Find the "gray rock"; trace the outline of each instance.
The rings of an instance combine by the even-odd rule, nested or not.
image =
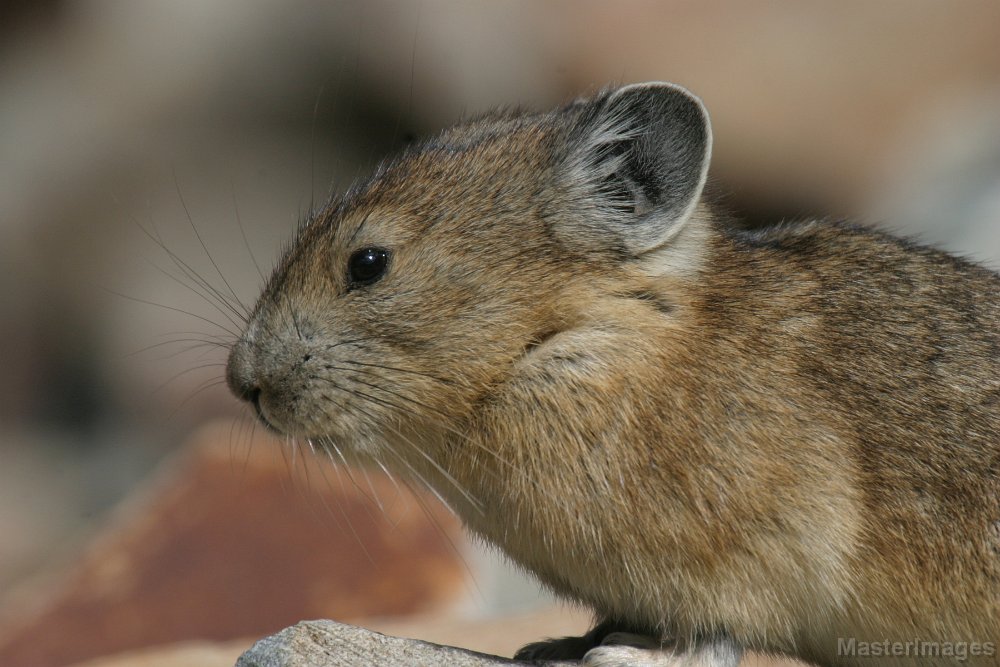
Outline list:
[[[508,665],[525,665],[529,663],[448,646],[444,646],[422,641],[388,636],[362,628],[326,620],[301,622],[259,641],[238,659],[235,667],[365,667],[369,666],[408,667],[418,666],[481,667]]]

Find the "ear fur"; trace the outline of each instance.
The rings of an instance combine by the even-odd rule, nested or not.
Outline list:
[[[581,110],[578,124],[572,131],[568,170],[569,183],[585,210],[568,223],[577,229],[562,230],[567,236],[576,236],[591,247],[596,243],[607,248],[615,248],[637,257],[663,246],[677,235],[694,212],[705,184],[711,155],[712,135],[708,114],[700,100],[684,88],[670,83],[652,82],[626,86],[570,107]]]

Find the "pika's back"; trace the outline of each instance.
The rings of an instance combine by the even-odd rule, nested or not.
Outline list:
[[[814,383],[857,414],[872,415],[857,427],[888,422],[921,423],[927,437],[937,433],[946,441],[974,443],[975,447],[1000,457],[1000,443],[981,437],[984,433],[1000,433],[1000,276],[988,269],[937,250],[852,224],[815,222],[780,226],[753,232],[726,230],[718,237],[714,265],[720,277],[704,281],[702,306],[708,315],[724,300],[729,317],[740,313],[773,331],[768,336],[794,339],[805,321],[811,323],[803,357],[795,359],[806,380]],[[758,328],[749,321],[742,323],[748,332]],[[724,298],[729,290],[739,299]]]
[[[993,639],[1000,623],[1000,276],[990,270],[937,250],[851,224],[812,222],[746,232],[720,228],[709,265],[718,273],[693,287],[705,354],[714,357],[720,373],[733,357],[752,361],[751,377],[771,373],[787,378],[786,395],[818,421],[831,425],[844,445],[842,470],[850,470],[859,495],[860,541],[855,555],[864,581],[858,587],[919,631],[919,608],[930,618],[951,616],[957,628],[966,623]],[[920,590],[906,600],[899,590]]]

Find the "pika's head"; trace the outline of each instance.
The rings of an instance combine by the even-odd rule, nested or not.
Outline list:
[[[589,296],[627,288],[645,260],[670,244],[694,213],[705,183],[712,137],[703,104],[681,87],[656,83],[626,86],[545,114],[495,113],[448,130],[379,169],[371,179],[312,216],[276,268],[228,360],[227,379],[234,394],[252,403],[261,419],[273,429],[295,436],[331,441],[354,453],[375,454],[400,434],[458,426],[487,401],[490,393],[516,374],[518,363],[546,340],[585,321]]]

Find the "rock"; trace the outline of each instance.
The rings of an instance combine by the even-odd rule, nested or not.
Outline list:
[[[0,665],[7,667],[57,667],[99,657],[189,640],[223,641],[262,636],[304,618],[331,617],[353,622],[370,617],[405,617],[452,604],[462,594],[466,574],[456,545],[462,538],[457,521],[429,495],[413,496],[382,475],[336,468],[307,452],[288,453],[286,443],[272,441],[259,431],[250,439],[226,422],[205,429],[151,480],[129,497],[83,553],[48,582],[44,589],[6,597],[0,608]]]
[[[232,667],[234,660],[252,643],[248,641],[225,642],[189,641],[164,645],[97,658],[80,663],[76,663],[71,667]]]
[[[410,667],[417,666],[481,667],[497,665],[526,665],[530,663],[417,640],[388,636],[358,627],[325,620],[301,622],[259,641],[238,659],[235,667],[352,667],[367,665]]]
[[[239,658],[235,667],[352,667],[356,666],[401,667],[419,666],[480,667],[495,665],[524,665],[535,664],[452,646],[384,634],[368,629],[326,620],[301,622],[259,641]],[[513,638],[517,647],[550,636],[578,634],[586,629],[583,613],[552,608],[502,618],[465,621],[453,616],[436,618],[429,616],[406,623],[369,620],[364,623],[402,635],[429,636],[470,646],[498,646]],[[740,667],[809,667],[804,663],[786,658],[747,653]],[[574,661],[547,662],[548,667],[567,667],[580,664]],[[557,619],[562,616],[573,619],[573,624],[559,624]],[[534,623],[534,632],[525,625]],[[490,640],[484,641],[485,635],[492,635]]]

